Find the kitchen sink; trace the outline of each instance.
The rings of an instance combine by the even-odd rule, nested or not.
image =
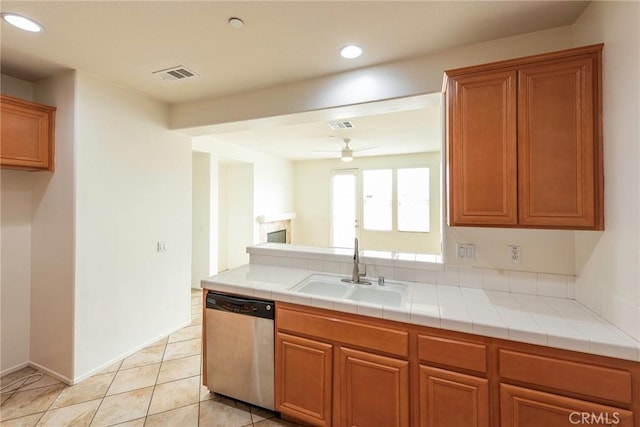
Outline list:
[[[368,288],[361,287],[354,289],[348,297],[351,300],[391,306],[401,306],[403,301],[404,293],[394,289],[384,289],[390,284],[385,284],[384,286],[366,287]]]
[[[356,302],[360,302],[399,307],[403,305],[406,298],[407,289],[407,285],[402,283],[386,281],[383,285],[374,284],[368,285],[344,282],[337,276],[318,274],[314,274],[297,284],[291,291],[298,293],[316,296],[350,300]]]
[[[349,285],[341,283],[336,283],[328,281],[316,280],[308,281],[294,291],[296,292],[320,296],[323,296],[335,298],[343,298],[350,290]]]

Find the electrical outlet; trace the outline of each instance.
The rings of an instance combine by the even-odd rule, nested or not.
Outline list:
[[[508,257],[510,262],[516,264],[520,264],[521,260],[521,247],[517,245],[509,245],[508,248]]]
[[[471,261],[475,259],[475,246],[472,244],[464,244],[458,243],[456,246],[456,259],[461,260]]]
[[[157,252],[166,252],[167,250],[167,241],[158,241],[157,244]]]

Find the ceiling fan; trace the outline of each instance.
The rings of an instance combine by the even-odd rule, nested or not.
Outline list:
[[[341,153],[340,158],[343,162],[349,162],[353,160],[353,153],[380,147],[378,146],[368,146],[356,149],[351,148],[349,144],[350,144],[351,138],[343,138],[344,145],[340,151],[315,151],[318,152],[337,152]]]

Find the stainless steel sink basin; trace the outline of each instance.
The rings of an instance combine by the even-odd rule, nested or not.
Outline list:
[[[374,284],[368,285],[342,282],[341,277],[329,275],[318,274],[314,274],[304,280],[291,289],[293,292],[316,296],[350,300],[356,302],[362,302],[397,307],[403,305],[406,298],[407,288],[406,284],[388,281],[383,285]]]

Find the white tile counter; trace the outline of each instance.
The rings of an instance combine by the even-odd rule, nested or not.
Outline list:
[[[534,344],[636,361],[640,361],[640,343],[586,308],[573,299],[534,295],[481,288],[474,288],[451,285],[408,282],[408,294],[405,304],[400,307],[395,307],[293,293],[290,289],[312,274],[318,274],[318,270],[258,264],[249,264],[202,280],[202,288],[281,301],[421,325]]]

